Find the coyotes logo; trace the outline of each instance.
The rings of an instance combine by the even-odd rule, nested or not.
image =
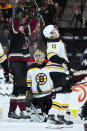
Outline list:
[[[82,84],[76,85],[72,87],[72,90],[76,92],[80,92],[80,94],[78,98],[78,102],[82,102],[86,99],[87,95],[87,90],[86,92],[87,84],[84,83],[84,81]]]

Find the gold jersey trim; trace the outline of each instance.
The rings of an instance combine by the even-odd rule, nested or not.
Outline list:
[[[64,68],[60,67],[53,66],[51,67],[47,67],[47,66],[43,68],[48,69],[59,69],[64,70]]]
[[[5,54],[4,56],[0,58],[0,62],[3,62],[7,57]]]
[[[33,82],[31,80],[27,80],[27,82]]]
[[[49,88],[51,89],[45,90],[44,89],[43,93],[48,93],[46,92],[52,91],[53,88]],[[32,93],[40,93],[37,91],[32,91]]]
[[[0,52],[0,57],[5,54],[4,53],[3,51],[1,54]]]
[[[54,55],[58,55],[58,52],[47,52],[47,57],[49,60],[51,56],[52,57]]]
[[[68,110],[68,108],[69,104],[62,104],[55,101],[52,103],[52,108],[56,108],[57,110],[61,110],[59,109],[64,110]]]
[[[37,68],[32,68],[27,71],[32,71],[40,68],[35,67]]]

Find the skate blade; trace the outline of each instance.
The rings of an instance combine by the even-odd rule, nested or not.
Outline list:
[[[47,125],[46,128],[52,129],[56,129],[67,128],[72,128],[73,127],[73,123],[72,125],[61,124],[63,125],[59,124],[49,124],[51,125]]]
[[[51,124],[52,125],[47,125],[46,128],[53,129],[60,129],[65,127],[63,125],[59,125]]]
[[[2,119],[0,122],[16,122],[14,123],[19,122],[17,123],[26,122],[32,122],[28,119],[16,119],[12,118],[8,118],[6,119]]]

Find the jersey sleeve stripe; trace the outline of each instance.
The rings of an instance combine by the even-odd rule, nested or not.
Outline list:
[[[32,68],[27,71],[32,71],[37,69],[39,68]]]
[[[27,80],[27,82],[31,82],[31,80]]]
[[[49,52],[51,53],[47,53],[47,58],[49,59],[54,55],[58,55],[58,53],[56,52]]]
[[[1,63],[7,59],[7,56],[5,55],[0,58],[0,63]]]
[[[64,68],[60,67],[53,66],[51,67],[45,67],[45,69],[59,69],[64,70]]]

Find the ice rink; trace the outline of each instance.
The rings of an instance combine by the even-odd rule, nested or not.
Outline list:
[[[52,131],[54,130],[61,131],[59,130],[64,131],[85,131],[84,128],[84,124],[76,124],[75,126],[75,124],[70,127],[62,127],[62,128],[59,126],[58,125],[56,129],[54,126],[51,128],[48,127],[51,126],[47,123],[42,123],[36,122],[38,123],[32,122],[29,121],[31,120],[22,120],[24,119],[18,120],[13,120],[8,118],[9,103],[10,97],[12,90],[12,84],[4,84],[4,80],[0,85],[0,131],[26,131],[24,130],[28,131],[26,130],[33,131]],[[4,75],[0,76],[3,77],[3,76]]]

